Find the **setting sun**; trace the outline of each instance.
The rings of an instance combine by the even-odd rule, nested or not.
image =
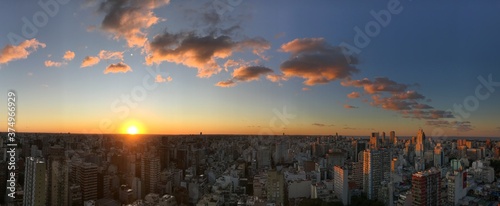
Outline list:
[[[135,126],[130,126],[129,128],[128,126],[127,132],[128,134],[133,135],[137,134],[138,132],[138,128]]]

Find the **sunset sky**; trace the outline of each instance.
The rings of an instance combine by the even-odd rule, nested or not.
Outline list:
[[[367,136],[372,132],[395,130],[397,135],[414,135],[422,127],[427,135],[500,137],[500,2],[443,1],[343,1],[321,0],[315,1],[163,0],[86,0],[4,1],[0,11],[0,132],[7,130],[7,91],[14,90],[17,94],[17,113],[16,128],[20,132],[123,133],[132,126],[137,127],[139,133],[164,134],[279,134],[335,134]]]

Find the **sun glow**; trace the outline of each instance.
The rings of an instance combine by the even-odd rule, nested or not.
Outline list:
[[[127,133],[131,135],[134,135],[138,133],[139,131],[137,127],[132,125],[133,126],[128,127],[127,129]]]

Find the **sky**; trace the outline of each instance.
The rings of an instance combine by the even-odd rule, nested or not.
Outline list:
[[[283,134],[369,136],[371,132],[395,132],[401,136],[414,136],[421,127],[430,136],[500,137],[500,57],[500,3],[495,1],[474,2],[466,1],[343,1],[321,0],[314,1],[170,0],[86,0],[41,0],[37,1],[7,1],[0,9],[0,99],[0,131],[7,131],[7,92],[16,92],[16,132],[125,133],[131,127],[137,127],[139,133],[156,134],[249,134],[263,135]]]

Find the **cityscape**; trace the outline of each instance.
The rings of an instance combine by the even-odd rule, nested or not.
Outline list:
[[[167,206],[336,205],[500,205],[500,38],[500,2],[383,0],[379,1],[195,0],[36,0],[32,1],[5,1],[0,8],[0,190],[0,205],[111,206]]]

